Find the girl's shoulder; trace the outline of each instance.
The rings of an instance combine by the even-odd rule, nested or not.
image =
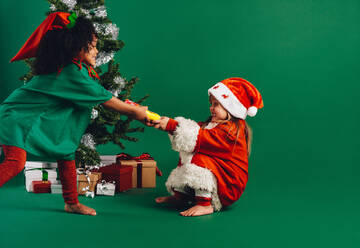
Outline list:
[[[244,134],[245,128],[245,121],[243,120],[238,120],[236,121],[229,121],[222,123],[221,123],[215,127],[226,133],[226,136],[232,140],[238,139],[240,137],[244,135],[238,135],[240,134]]]

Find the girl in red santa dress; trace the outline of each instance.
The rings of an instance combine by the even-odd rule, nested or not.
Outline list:
[[[27,152],[46,161],[57,160],[65,205],[65,211],[87,215],[95,215],[97,211],[78,202],[77,181],[75,163],[75,152],[90,121],[93,107],[100,104],[140,121],[147,125],[151,125],[146,113],[147,107],[129,105],[116,98],[96,81],[100,78],[92,67],[96,65],[97,47],[97,39],[93,23],[86,18],[63,12],[56,12],[49,15],[30,37],[12,61],[35,57],[35,76],[31,81],[14,91],[0,106],[0,142],[3,146],[5,159],[0,165],[0,187],[16,175],[24,168]]]
[[[192,207],[179,213],[184,216],[197,216],[210,214],[232,204],[239,199],[245,188],[248,178],[248,157],[250,153],[252,131],[245,121],[247,116],[255,116],[258,109],[263,107],[262,97],[258,90],[249,82],[241,78],[230,78],[216,84],[208,90],[211,105],[210,109],[211,115],[207,122],[198,122],[180,117],[173,119],[166,117],[162,117],[155,127],[168,132],[173,149],[179,152],[180,158],[179,164],[171,173],[165,184],[171,196],[159,197],[155,199],[157,203],[166,203],[185,204],[189,202],[194,203]]]

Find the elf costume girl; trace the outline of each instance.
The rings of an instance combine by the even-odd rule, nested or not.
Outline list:
[[[49,15],[34,32],[17,54],[11,61],[21,60],[27,58],[35,57],[35,77],[28,83],[14,91],[0,106],[0,142],[3,146],[5,159],[0,165],[0,187],[16,175],[24,168],[27,153],[32,154],[46,161],[57,160],[60,179],[62,184],[65,203],[65,211],[75,213],[90,215],[96,215],[95,210],[81,204],[78,200],[75,161],[75,152],[79,145],[81,138],[91,119],[91,114],[93,107],[99,104],[129,116],[146,124],[151,125],[146,115],[146,107],[129,105],[114,97],[97,82],[98,76],[93,68],[98,52],[96,48],[97,39],[93,24],[88,19],[64,12],[57,12]]]
[[[218,83],[208,90],[211,104],[210,108],[211,116],[206,122],[197,122],[181,117],[171,119],[167,117],[162,117],[159,123],[155,127],[168,132],[173,149],[179,152],[180,160],[177,167],[171,173],[165,185],[172,196],[155,198],[157,203],[195,203],[192,207],[180,213],[184,216],[196,216],[210,214],[232,204],[239,199],[245,188],[248,178],[248,156],[250,152],[251,140],[251,130],[245,122],[246,115],[255,116],[258,109],[263,107],[262,97],[258,90],[249,82],[241,78],[230,78]]]

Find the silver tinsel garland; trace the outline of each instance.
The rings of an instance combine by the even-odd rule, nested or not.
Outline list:
[[[98,7],[92,10],[94,11],[96,17],[106,18],[107,16],[107,11],[105,6],[103,5]]]
[[[56,11],[57,9],[55,5],[53,3],[52,5],[51,3],[50,8],[52,11]]]
[[[114,95],[112,96],[118,97],[119,94],[125,86],[126,82],[126,80],[120,76],[118,76],[114,78],[114,82],[116,86],[117,87],[114,87],[110,92]]]
[[[125,79],[119,76],[118,76],[114,78],[114,83],[117,85],[120,90],[122,90],[125,86],[126,82]]]
[[[90,19],[91,18],[90,11],[82,8],[80,8],[80,12],[84,15],[85,15],[86,18]]]
[[[75,6],[77,3],[77,1],[75,0],[60,0],[71,10],[73,10]]]
[[[96,109],[92,109],[91,118],[92,119],[96,119],[98,116],[98,111]]]
[[[104,24],[94,23],[95,29],[97,33],[100,33],[104,35],[110,35],[112,40],[116,40],[119,34],[119,28],[116,26],[117,25],[112,23],[108,24]]]
[[[93,135],[89,134],[91,133],[87,133],[83,135],[81,139],[81,143],[87,147],[93,149],[95,149],[95,143]]]
[[[84,9],[82,8],[80,9],[81,13],[85,15],[87,17],[85,18],[91,19],[92,15],[89,13],[93,12],[96,17],[105,18],[107,17],[107,11],[105,6],[103,5],[101,6],[100,6],[94,9],[90,10]]]
[[[97,67],[107,63],[112,59],[113,59],[114,55],[114,52],[108,53],[103,52],[99,52],[96,58],[96,66],[94,67]]]
[[[120,89],[114,89],[109,91],[113,94],[114,97],[118,97],[118,96],[121,91]]]

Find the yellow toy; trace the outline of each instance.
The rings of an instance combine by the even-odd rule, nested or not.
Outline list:
[[[146,112],[149,119],[152,120],[156,120],[160,119],[160,115],[158,115],[158,114],[148,110]],[[127,100],[126,98],[125,103],[130,104],[136,106],[140,105],[128,99]]]

